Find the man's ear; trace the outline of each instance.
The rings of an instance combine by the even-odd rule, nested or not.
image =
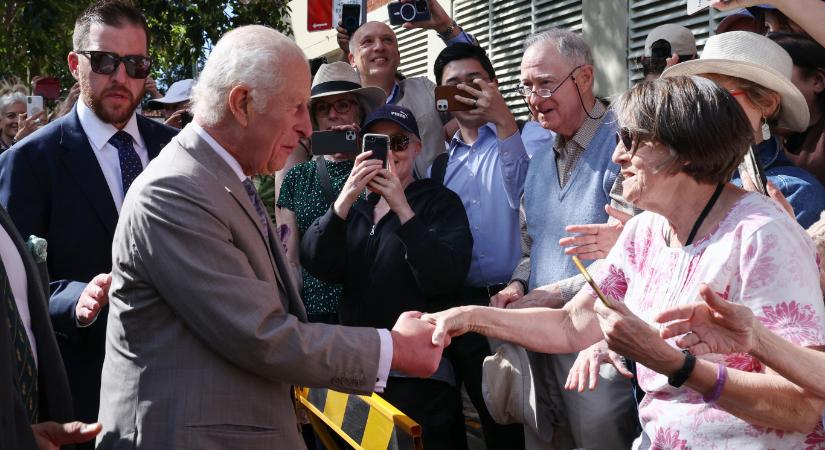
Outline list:
[[[75,80],[79,81],[78,67],[79,63],[79,55],[73,51],[68,53],[67,58],[68,66],[71,73]]]
[[[231,90],[228,97],[229,110],[237,122],[243,127],[247,127],[249,123],[249,110],[253,107],[252,102],[251,91],[247,86],[241,85],[236,85]]]
[[[593,66],[588,64],[581,67],[573,76],[576,84],[578,85],[581,90],[585,91],[592,90],[594,79]]]

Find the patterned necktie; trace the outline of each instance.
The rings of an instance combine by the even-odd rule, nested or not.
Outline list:
[[[127,132],[120,130],[108,142],[116,148],[117,148],[120,165],[124,196],[135,179],[143,170],[142,162],[134,148],[132,138]]]
[[[38,400],[37,369],[32,349],[23,323],[18,310],[4,265],[0,259],[0,300],[6,305],[2,306],[7,308],[7,324],[14,354],[14,360],[13,373],[15,377],[15,384],[19,391],[31,423],[38,423]]]
[[[267,227],[268,217],[265,208],[252,181],[248,177],[243,182],[244,187],[257,213],[259,220],[259,224],[264,236],[268,238],[268,225]]]

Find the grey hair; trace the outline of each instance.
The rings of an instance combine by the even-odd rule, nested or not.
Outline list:
[[[572,66],[577,66],[585,64],[589,65],[593,65],[593,59],[590,47],[584,39],[579,34],[566,30],[558,28],[550,28],[550,29],[528,36],[525,40],[523,49],[525,52],[531,47],[539,43],[548,42],[554,43],[558,52],[570,62]]]
[[[270,99],[285,88],[289,80],[284,80],[281,74],[284,64],[292,62],[294,58],[286,58],[291,52],[306,63],[303,53],[297,45],[287,37],[275,30],[261,25],[250,25],[235,29],[225,34],[214,47],[201,73],[192,89],[191,98],[193,112],[203,126],[215,126],[225,118],[229,110],[228,104],[230,91],[236,86],[243,85],[250,88],[253,106],[258,113],[264,112]]]
[[[26,104],[26,95],[20,92],[15,91],[4,95],[0,97],[0,113],[5,114],[7,108],[11,105],[15,103],[21,103]]]

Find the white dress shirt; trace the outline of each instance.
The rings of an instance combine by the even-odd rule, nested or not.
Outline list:
[[[120,212],[125,194],[123,187],[118,150],[108,142],[119,130],[111,124],[104,122],[80,99],[77,103],[77,111],[80,123],[86,135],[94,154],[97,159],[114,201],[117,211]],[[138,130],[136,115],[133,113],[123,130],[133,138],[133,146],[145,169],[149,161],[148,152],[144,141]]]
[[[28,305],[27,276],[23,261],[10,235],[4,227],[0,227],[0,255],[7,274],[11,289],[20,317],[25,329],[31,347],[36,367],[38,363],[37,352],[37,345],[32,330],[30,310]]]
[[[389,375],[393,353],[393,349],[391,333],[386,329],[377,329],[380,340],[380,352],[376,384],[374,390],[379,393],[383,391],[386,386],[387,379]],[[224,148],[205,130],[195,122],[191,122],[187,127],[192,127],[197,134],[228,164],[241,182],[247,179],[239,162]]]

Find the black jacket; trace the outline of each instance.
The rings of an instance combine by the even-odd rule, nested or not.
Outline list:
[[[301,262],[303,267],[320,280],[344,284],[343,298],[339,311],[341,323],[347,325],[391,328],[401,313],[410,310],[432,312],[459,304],[463,285],[470,265],[472,249],[472,238],[466,213],[460,199],[456,194],[435,181],[426,179],[413,182],[404,190],[407,200],[416,215],[402,226],[396,214],[390,211],[373,227],[373,207],[364,200],[359,200],[350,212],[346,221],[337,216],[331,207],[324,216],[315,220],[303,236],[301,244]]]

